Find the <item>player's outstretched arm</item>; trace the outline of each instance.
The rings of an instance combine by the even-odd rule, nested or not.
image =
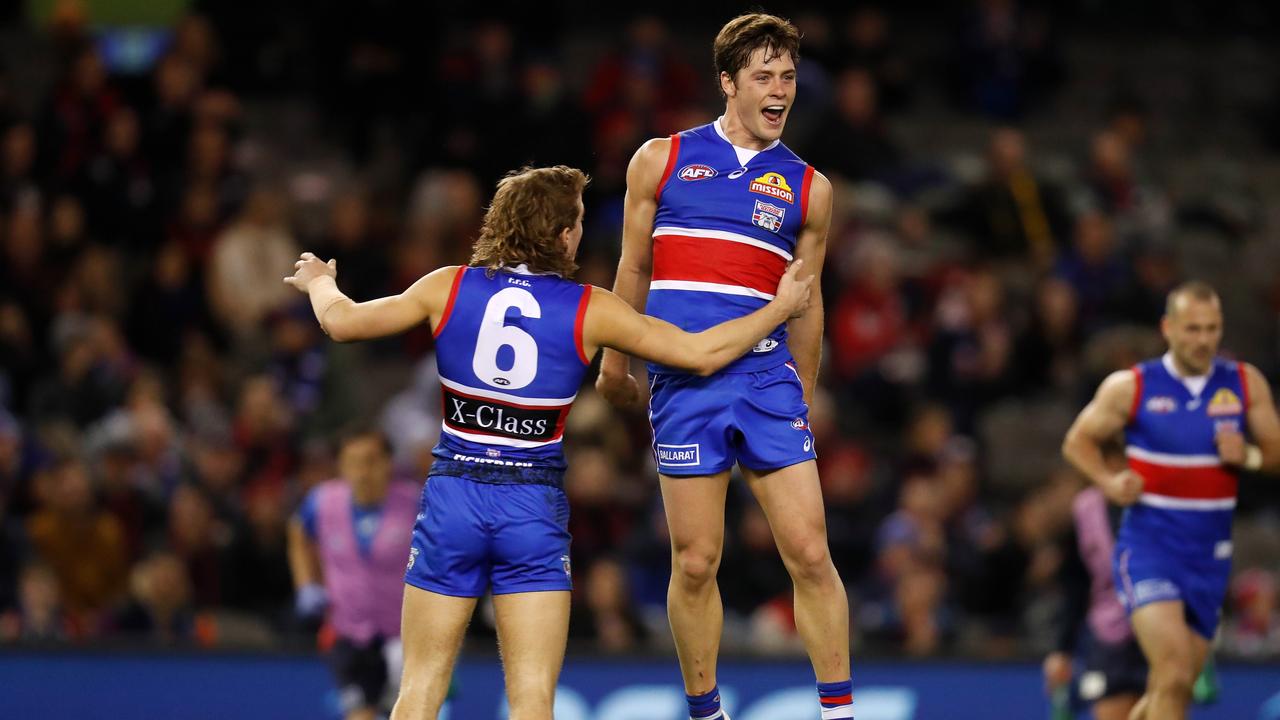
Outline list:
[[[624,204],[622,249],[612,293],[633,309],[643,311],[652,271],[652,238],[654,218],[656,212],[658,185],[665,170],[671,146],[670,138],[648,140],[635,154],[629,164],[627,172],[627,188]],[[625,354],[607,348],[602,358],[597,388],[611,403],[622,405],[638,393],[634,378],[629,375],[629,359]]]
[[[637,312],[614,294],[603,290],[594,290],[584,320],[584,343],[589,357],[599,347],[613,348],[647,360],[687,370],[704,376],[712,374],[742,355],[780,324],[807,308],[813,278],[799,260],[784,273],[773,300],[750,315],[722,323],[699,333],[688,333],[669,323]]]
[[[1103,445],[1117,436],[1128,423],[1137,390],[1136,378],[1133,370],[1122,370],[1113,373],[1103,381],[1092,400],[1080,413],[1067,433],[1062,446],[1063,457],[1092,482],[1098,485],[1111,501],[1119,505],[1129,505],[1137,500],[1143,489],[1143,479],[1128,469],[1116,474],[1107,467],[1102,450]]]
[[[831,184],[825,176],[815,171],[810,186],[808,202],[808,214],[798,236],[795,257],[804,261],[807,271],[813,273],[816,279],[810,304],[806,311],[788,323],[788,348],[795,360],[798,374],[801,379],[806,403],[811,403],[821,362],[824,316],[824,310],[820,283],[832,215],[833,195]]]
[[[458,267],[454,266],[439,269],[421,278],[402,293],[361,303],[354,302],[339,290],[336,283],[336,261],[323,262],[312,253],[304,252],[295,265],[295,275],[285,278],[284,282],[309,295],[313,310],[323,330],[335,341],[345,342],[378,338],[403,332],[428,319],[436,326],[443,312]]]
[[[1253,444],[1246,444],[1243,434],[1236,432],[1219,433],[1216,439],[1220,458],[1226,464],[1252,471],[1280,473],[1280,418],[1277,414],[1269,384],[1261,372],[1251,364],[1245,364],[1244,369],[1248,400],[1246,411],[1246,422]]]

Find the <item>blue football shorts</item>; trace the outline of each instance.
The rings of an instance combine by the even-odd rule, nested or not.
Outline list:
[[[755,471],[768,471],[815,459],[816,453],[800,379],[793,365],[789,362],[764,371],[716,374],[709,377],[679,374],[651,374],[650,418],[654,437],[654,450],[659,473],[670,476],[698,476],[715,474],[731,468],[736,463]]]
[[[1213,640],[1219,621],[1221,608],[1225,598],[1230,574],[1231,559],[1193,561],[1154,547],[1118,541],[1114,558],[1114,578],[1121,602],[1129,613],[1147,604],[1165,601],[1179,601],[1183,603],[1187,623],[1194,631],[1207,639]]]
[[[438,461],[426,481],[413,534],[405,582],[421,589],[450,596],[480,597],[489,589],[494,595],[538,591],[566,591],[571,589],[569,514],[568,500],[559,482],[535,483],[511,481],[517,474],[471,465]],[[559,471],[528,470],[522,472],[559,478]]]

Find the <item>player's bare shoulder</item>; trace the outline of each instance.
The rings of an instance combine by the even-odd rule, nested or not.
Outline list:
[[[814,168],[810,182],[805,223],[807,227],[826,227],[830,224],[833,202],[834,191],[832,182],[822,173]]]
[[[1095,396],[1094,402],[1099,403],[1110,409],[1123,412],[1127,415],[1133,404],[1138,388],[1137,373],[1132,369],[1123,369],[1113,372],[1107,376],[1099,386]]]
[[[629,164],[627,173],[628,189],[637,193],[647,191],[648,195],[654,195],[668,164],[672,148],[672,141],[670,137],[648,139],[635,153]]]

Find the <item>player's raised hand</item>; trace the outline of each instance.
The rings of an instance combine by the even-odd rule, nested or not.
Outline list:
[[[295,271],[292,276],[284,278],[284,282],[304,293],[308,293],[310,282],[322,276],[336,277],[336,260],[332,259],[326,263],[310,252],[303,252],[295,265]]]
[[[803,266],[803,260],[797,259],[789,266],[779,282],[775,295],[774,301],[779,303],[788,310],[788,316],[793,318],[803,314],[808,307],[811,293],[811,286],[815,276],[810,274],[801,278],[800,273]]]
[[[1242,433],[1232,430],[1226,430],[1216,433],[1215,440],[1219,457],[1224,464],[1235,467],[1243,467],[1246,462],[1247,444]]]
[[[638,404],[641,397],[639,384],[635,376],[629,373],[625,375],[612,375],[601,372],[597,378],[596,389],[604,399],[612,405],[619,408],[628,408]]]
[[[1120,506],[1128,506],[1137,501],[1144,488],[1144,481],[1141,476],[1129,469],[1126,469],[1109,477],[1101,486],[1104,495],[1113,503]]]

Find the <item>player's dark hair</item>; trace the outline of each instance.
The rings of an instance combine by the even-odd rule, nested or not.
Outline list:
[[[766,61],[779,57],[785,53],[790,55],[793,61],[799,61],[800,32],[789,20],[764,13],[750,13],[734,18],[724,25],[717,35],[713,45],[714,61],[718,87],[721,74],[726,72],[732,81],[739,70],[747,66],[753,53],[763,47]]]
[[[526,265],[530,271],[537,273],[552,273],[569,278],[578,268],[559,237],[563,231],[576,225],[579,215],[578,201],[590,178],[580,170],[562,165],[544,168],[525,167],[511,173],[499,181],[491,204],[486,211],[470,264],[492,271],[504,266]]]
[[[1219,297],[1214,288],[1206,282],[1198,280],[1190,280],[1179,285],[1169,292],[1166,300],[1165,315],[1171,317],[1176,311],[1177,302],[1184,297],[1203,302],[1215,301],[1220,302]]]
[[[393,455],[393,448],[387,435],[379,428],[371,424],[354,424],[344,429],[339,436],[338,445],[339,450],[353,442],[369,438],[376,440],[384,453],[388,456]]]

